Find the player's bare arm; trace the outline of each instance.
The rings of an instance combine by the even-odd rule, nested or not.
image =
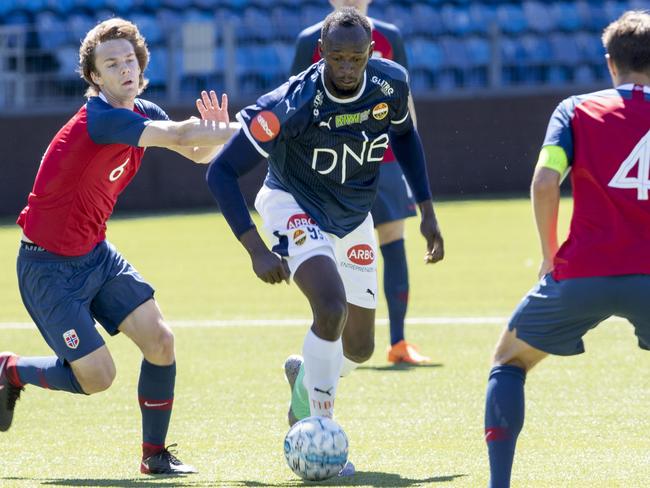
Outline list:
[[[201,120],[194,118],[179,122],[171,121],[153,121],[147,124],[138,142],[138,147],[154,147],[173,148],[179,146],[191,148],[195,146],[212,147],[224,144],[241,126],[235,122],[226,123],[209,120]]]
[[[536,169],[531,186],[531,199],[542,252],[542,260],[538,274],[540,278],[553,269],[553,260],[558,249],[557,226],[559,207],[561,174],[556,170],[541,166]]]

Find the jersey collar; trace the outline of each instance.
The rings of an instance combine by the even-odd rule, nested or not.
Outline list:
[[[329,92],[325,83],[324,77],[324,73],[325,67],[323,62],[323,64],[320,75],[321,75],[321,81],[325,92],[328,98],[333,101],[337,103],[345,104],[354,102],[358,100],[362,95],[365,90],[366,84],[366,72],[364,69],[363,81],[356,95],[350,98],[341,99],[335,96]]]
[[[629,91],[633,91],[635,87],[639,87],[642,86],[642,85],[636,85],[632,83],[628,83],[626,84],[620,85],[616,87],[616,90]],[[645,94],[650,94],[650,86],[646,86],[644,85],[643,84],[643,90]]]

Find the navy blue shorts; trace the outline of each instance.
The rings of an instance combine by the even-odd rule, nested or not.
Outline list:
[[[22,243],[17,260],[17,268],[19,287],[24,305],[48,344],[59,358],[72,362],[85,356],[103,345],[104,341],[94,325],[97,320],[109,334],[114,335],[120,332],[116,329],[126,317],[140,305],[153,297],[154,290],[109,242],[103,241],[87,254],[79,257],[69,257],[50,253],[35,245]]]
[[[397,220],[401,220],[416,215],[416,204],[402,171],[398,162],[392,163],[381,163],[377,196],[371,211],[375,227],[381,224]]]
[[[522,300],[513,314],[508,325],[509,330],[516,329],[517,337],[539,350],[552,354],[565,356],[579,354],[585,351],[582,338],[589,330],[596,327],[599,323],[613,315],[625,318],[634,326],[639,345],[643,349],[650,349],[650,275],[630,275],[566,279],[561,281],[557,281],[548,273]]]

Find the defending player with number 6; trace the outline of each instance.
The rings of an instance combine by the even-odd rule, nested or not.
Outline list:
[[[324,21],[319,42],[322,60],[238,113],[242,128],[226,145],[207,171],[208,184],[232,230],[250,255],[254,271],[261,280],[273,284],[293,279],[310,302],[314,320],[303,344],[304,369],[298,361],[284,365],[293,392],[288,422],[312,415],[332,417],[338,380],[371,357],[374,347],[374,330],[377,289],[376,266],[377,250],[370,211],[376,195],[380,165],[389,141],[414,193],[421,212],[420,229],[427,242],[426,262],[435,263],[444,257],[443,241],[434,211],[421,141],[411,119],[408,108],[409,87],[407,73],[401,66],[389,60],[370,59],[373,48],[369,20],[352,8],[343,8],[332,13]],[[268,175],[255,203],[271,246],[270,250],[255,229],[236,179],[254,168],[262,158],[268,159]]]

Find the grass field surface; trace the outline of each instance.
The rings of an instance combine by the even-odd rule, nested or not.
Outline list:
[[[355,477],[305,484],[295,477],[285,463],[282,449],[289,392],[281,370],[285,356],[300,351],[310,311],[294,285],[264,285],[254,277],[247,257],[219,215],[208,213],[114,219],[109,224],[108,237],[157,289],[156,296],[170,324],[175,325],[178,371],[175,405],[168,441],[178,443],[178,457],[198,467],[201,473],[181,479],[139,476],[140,417],[136,389],[141,354],[125,337],[106,338],[118,368],[118,377],[109,391],[86,398],[28,387],[17,406],[14,424],[9,432],[0,434],[0,487],[55,486],[139,487],[144,486],[288,487],[308,485],[371,487],[485,487],[489,477],[483,437],[483,403],[490,354],[502,326],[497,318],[507,316],[527,289],[535,283],[539,252],[529,206],[525,200],[442,202],[437,209],[446,240],[447,259],[434,267],[422,265],[423,243],[417,232],[417,219],[409,220],[408,243],[412,290],[409,316],[416,322],[407,326],[407,336],[433,357],[434,364],[417,368],[393,367],[386,362],[387,326],[378,325],[374,358],[339,384],[336,417],[349,435],[351,458],[358,468]],[[527,415],[515,462],[514,487],[646,487],[650,478],[650,442],[646,409],[650,403],[649,356],[638,349],[630,325],[616,320],[601,326],[586,337],[588,354],[571,358],[550,358],[527,378]],[[31,355],[51,353],[35,328],[16,328],[16,323],[28,323],[16,286],[15,263],[18,235],[15,225],[0,226],[0,348]],[[473,325],[452,323],[463,317],[474,317]],[[378,309],[378,318],[387,317],[383,302]],[[424,319],[438,319],[438,325],[424,325]],[[293,319],[288,326],[274,321]],[[563,208],[563,229],[568,212]],[[266,325],[251,325],[253,319]]]

